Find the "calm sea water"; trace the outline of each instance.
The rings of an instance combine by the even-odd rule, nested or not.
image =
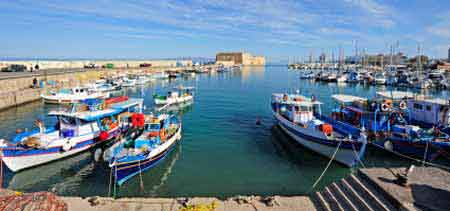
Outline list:
[[[142,174],[142,184],[139,175],[116,189],[117,196],[159,196],[163,197],[186,196],[214,196],[223,197],[237,195],[300,195],[310,193],[312,185],[319,176],[327,164],[329,160],[302,147],[283,133],[274,123],[269,107],[270,96],[272,92],[282,92],[298,90],[305,95],[313,94],[325,104],[323,110],[328,111],[334,107],[330,95],[335,93],[352,94],[369,97],[374,96],[376,91],[388,88],[382,86],[344,85],[316,83],[298,79],[298,72],[291,72],[281,66],[268,66],[266,67],[253,67],[230,73],[201,75],[191,78],[182,78],[171,81],[160,81],[146,86],[124,90],[123,94],[135,97],[144,97],[148,113],[153,107],[152,96],[155,92],[163,93],[180,84],[197,87],[194,105],[182,110],[183,130],[183,139],[165,160],[154,168]],[[6,170],[3,187],[24,191],[54,191],[62,195],[79,195],[83,196],[98,195],[106,196],[114,190],[109,190],[110,172],[105,163],[95,163],[91,151],[67,159],[14,174]],[[54,107],[37,102],[0,112],[0,133],[2,137],[13,137],[16,128],[31,128],[36,118],[45,119],[45,114]],[[364,161],[365,167],[383,166],[408,166],[411,162],[385,152],[369,148]],[[328,171],[317,187],[320,188],[344,177],[356,169],[347,169],[339,164],[332,164]],[[449,98],[449,92],[432,93],[428,94]],[[262,126],[254,123],[259,117],[262,121]]]

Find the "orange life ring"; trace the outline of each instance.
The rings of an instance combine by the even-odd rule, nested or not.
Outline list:
[[[160,132],[160,139],[163,141],[165,141],[167,137],[166,138],[166,133],[165,129],[161,129]]]

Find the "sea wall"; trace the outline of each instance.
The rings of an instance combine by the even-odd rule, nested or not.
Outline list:
[[[96,66],[100,67],[109,64],[113,65],[116,68],[136,68],[143,64],[147,64],[153,67],[167,67],[188,66],[192,66],[192,60],[17,60],[15,61],[0,61],[0,68],[5,67],[12,64],[17,64],[26,66],[28,70],[35,69],[37,65],[39,69],[61,69],[78,68],[82,68],[86,65],[94,64]]]

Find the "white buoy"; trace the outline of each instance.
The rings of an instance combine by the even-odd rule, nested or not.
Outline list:
[[[384,146],[385,149],[391,151],[393,151],[393,146],[392,142],[388,140],[389,141],[385,141]]]
[[[94,153],[94,159],[96,162],[100,161],[102,154],[102,150],[101,148],[97,148]]]

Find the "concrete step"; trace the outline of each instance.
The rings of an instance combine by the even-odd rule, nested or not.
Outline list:
[[[389,211],[394,210],[390,204],[380,193],[376,192],[375,188],[365,183],[358,177],[352,174],[350,176],[346,178],[350,185],[354,188],[356,192],[361,193],[358,195],[362,196],[366,203],[374,210],[380,210]]]
[[[318,210],[328,211],[332,211],[331,207],[329,205],[324,198],[320,192],[315,192],[314,197],[313,195],[313,200],[314,200],[318,203],[319,207],[318,208],[317,206]]]
[[[397,210],[399,209],[394,206],[393,206],[392,202],[387,199],[389,198],[385,197],[386,195],[387,194],[380,190],[380,187],[379,187],[370,181],[365,177],[358,174],[358,176],[356,176],[359,180],[362,183],[367,187],[372,187],[372,193],[379,197],[380,201],[382,201],[386,207],[390,210]]]
[[[325,198],[325,199],[328,203],[332,209],[334,211],[342,211],[346,210],[344,208],[333,193],[332,192],[329,187],[325,187],[324,191],[323,191]]]
[[[346,179],[342,179],[338,184],[341,186],[341,190],[343,190],[349,198],[351,198],[354,204],[357,206],[358,210],[361,210],[376,211],[371,208],[371,207],[364,199],[358,192],[354,189]]]
[[[339,203],[344,209],[344,210],[353,211],[358,211],[358,209],[349,196],[347,196],[344,192],[336,183],[332,183],[329,187],[330,187],[330,190],[334,196],[335,196]]]

